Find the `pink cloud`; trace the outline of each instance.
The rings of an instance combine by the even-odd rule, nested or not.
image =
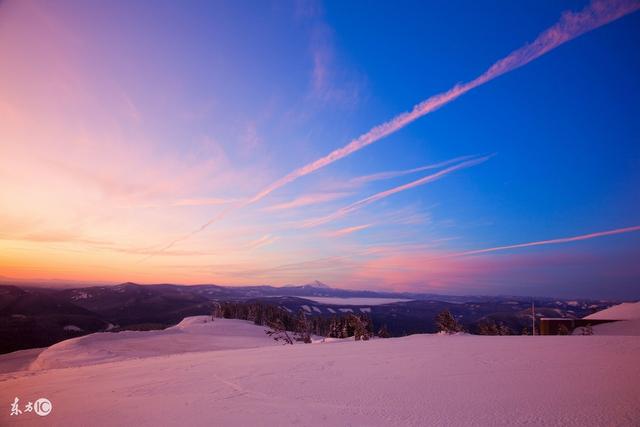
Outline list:
[[[362,225],[348,227],[333,231],[334,232],[327,233],[327,236],[332,237],[341,237],[359,231],[369,228],[374,224],[364,224]]]
[[[213,198],[189,198],[185,199],[181,199],[171,204],[171,206],[212,206],[221,205],[238,202],[241,199],[235,199]]]
[[[301,196],[291,201],[277,204],[266,207],[264,210],[269,211],[275,211],[299,208],[300,207],[323,203],[339,199],[349,195],[352,193],[340,192],[334,192],[330,193],[315,193]]]
[[[388,121],[374,127],[342,147],[337,149],[326,155],[293,171],[269,185],[242,204],[230,209],[224,210],[192,232],[169,243],[167,248],[200,232],[235,210],[257,203],[275,191],[302,177],[310,174],[356,152],[381,139],[392,134],[418,119],[436,110],[472,90],[504,74],[523,66],[563,44],[577,37],[640,9],[640,2],[632,0],[594,0],[579,12],[565,12],[557,23],[545,30],[532,42],[516,50],[496,62],[483,73],[474,79],[466,83],[457,84],[448,90],[435,95],[416,105],[410,111],[400,114]]]
[[[247,245],[247,249],[251,250],[271,244],[278,240],[278,236],[273,236],[269,234],[267,234],[251,242]]]

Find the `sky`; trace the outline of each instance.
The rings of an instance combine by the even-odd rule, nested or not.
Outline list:
[[[0,2],[0,276],[5,279],[121,283],[214,283],[223,285],[300,284],[318,280],[337,288],[466,294],[501,294],[640,299],[640,70],[640,1],[436,1],[432,2],[194,1],[66,1],[7,0]]]

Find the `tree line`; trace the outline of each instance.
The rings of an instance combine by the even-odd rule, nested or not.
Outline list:
[[[292,344],[296,341],[310,343],[312,335],[330,338],[345,338],[352,337],[356,340],[367,340],[374,336],[385,338],[390,336],[385,326],[374,331],[373,323],[368,313],[350,313],[328,317],[320,316],[310,316],[301,309],[296,313],[279,306],[256,302],[222,302],[215,305],[213,312],[213,318],[241,319],[251,321],[257,325],[268,327],[267,334],[283,344]]]
[[[312,316],[301,309],[296,313],[281,306],[259,302],[227,302],[216,303],[212,314],[214,318],[240,319],[250,321],[257,325],[269,327],[265,332],[275,340],[284,344],[292,344],[296,342],[311,343],[311,336],[319,336],[327,338],[345,338],[352,337],[356,340],[367,340],[375,336],[383,338],[387,338],[391,336],[385,324],[376,329],[370,316],[366,313],[348,313],[329,317],[325,316]],[[449,334],[461,332],[468,332],[446,308],[435,317],[435,323],[439,332]],[[501,323],[495,323],[489,320],[477,324],[473,332],[480,335],[515,335],[516,333],[507,326]],[[520,333],[525,335],[529,332],[525,329]]]

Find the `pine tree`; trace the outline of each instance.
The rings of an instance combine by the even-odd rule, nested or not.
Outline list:
[[[447,308],[437,315],[435,320],[440,332],[450,334],[462,331],[462,327],[455,319]]]
[[[498,327],[498,335],[504,336],[508,335],[512,335],[512,330],[507,326],[503,323],[500,323]]]
[[[310,326],[305,314],[304,310],[300,309],[297,320],[296,329],[296,340],[301,341],[305,343],[312,343],[310,331]]]
[[[366,320],[357,315],[351,314],[349,317],[349,322],[354,332],[354,338],[356,341],[361,340],[369,340],[369,333],[367,329],[367,324]]]
[[[496,324],[492,321],[488,322],[483,322],[478,325],[478,333],[481,335],[499,335],[499,332]]]
[[[381,328],[378,331],[377,336],[381,338],[390,338],[390,335],[388,331],[387,326],[386,324],[383,324]]]

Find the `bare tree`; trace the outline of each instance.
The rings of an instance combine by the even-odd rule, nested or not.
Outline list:
[[[284,325],[280,319],[275,319],[269,323],[270,330],[264,330],[267,335],[272,337],[275,341],[280,342],[284,345],[288,344],[293,345],[294,341],[285,328]]]

